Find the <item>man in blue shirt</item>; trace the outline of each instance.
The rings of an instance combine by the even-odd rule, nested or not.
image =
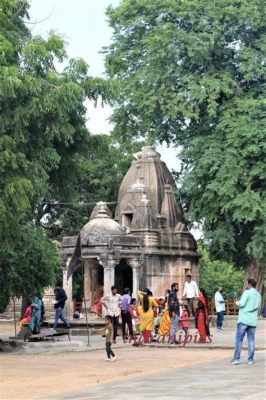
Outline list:
[[[130,291],[129,287],[124,289],[124,294],[122,295],[120,308],[121,308],[122,327],[122,331],[123,337],[124,339],[126,336],[126,325],[127,323],[129,334],[132,338],[133,336],[133,330],[132,321],[129,308],[130,308],[131,300]]]
[[[240,363],[240,357],[243,340],[246,333],[247,333],[248,347],[248,364],[254,364],[255,338],[255,331],[258,321],[258,311],[261,301],[261,297],[257,290],[255,289],[256,285],[256,281],[253,279],[248,279],[247,283],[247,289],[243,293],[240,300],[235,302],[239,309],[237,328],[235,343],[235,350],[233,358],[231,361],[231,364],[236,365]]]

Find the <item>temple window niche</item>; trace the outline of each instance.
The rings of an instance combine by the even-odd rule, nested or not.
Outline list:
[[[122,227],[123,225],[126,229],[126,232],[129,233],[130,233],[131,229],[131,225],[133,217],[133,212],[129,213],[126,213],[122,214]]]

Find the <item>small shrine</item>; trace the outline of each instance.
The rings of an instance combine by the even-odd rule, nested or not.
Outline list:
[[[178,202],[175,192],[176,186],[172,176],[165,163],[161,160],[160,155],[152,146],[145,146],[132,163],[121,184],[114,219],[105,202],[99,202],[94,208],[87,224],[81,229],[80,234],[82,247],[81,258],[84,262],[84,294],[88,307],[92,306],[97,299],[100,291],[105,294],[110,293],[111,286],[115,284],[120,294],[126,286],[130,288],[134,297],[138,289],[150,288],[155,296],[163,296],[173,282],[178,282],[180,287],[179,296],[181,297],[186,275],[190,273],[198,282],[198,257],[196,242],[193,236],[188,230],[184,220],[182,208]],[[64,237],[60,247],[60,251],[63,263],[63,284],[70,300],[72,297],[72,277],[67,281],[67,267],[74,251],[78,236]]]

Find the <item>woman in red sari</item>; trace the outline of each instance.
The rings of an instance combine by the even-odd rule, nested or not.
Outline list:
[[[195,317],[196,327],[198,330],[200,337],[200,342],[202,343],[206,343],[206,336],[209,336],[210,334],[208,323],[209,318],[208,311],[208,300],[206,292],[203,288],[200,288],[200,294],[196,309],[196,313]]]

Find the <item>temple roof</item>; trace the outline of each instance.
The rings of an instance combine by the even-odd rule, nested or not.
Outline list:
[[[125,214],[131,214],[126,210],[137,208],[143,195],[146,194],[151,208],[150,212],[154,219],[156,215],[161,214],[166,217],[166,225],[172,228],[179,222],[184,222],[182,208],[178,203],[174,192],[176,186],[172,176],[166,165],[161,159],[160,154],[151,146],[145,146],[141,152],[137,153],[136,157],[137,159],[133,161],[122,182],[119,191],[118,202],[115,214],[115,219],[121,223]]]
[[[109,214],[109,211],[105,203],[101,204],[99,210],[99,204],[97,204],[92,213],[90,221],[82,228],[80,232],[82,240],[86,240],[88,238],[94,238],[98,236],[123,235],[125,234],[125,229],[117,222],[112,219]]]

